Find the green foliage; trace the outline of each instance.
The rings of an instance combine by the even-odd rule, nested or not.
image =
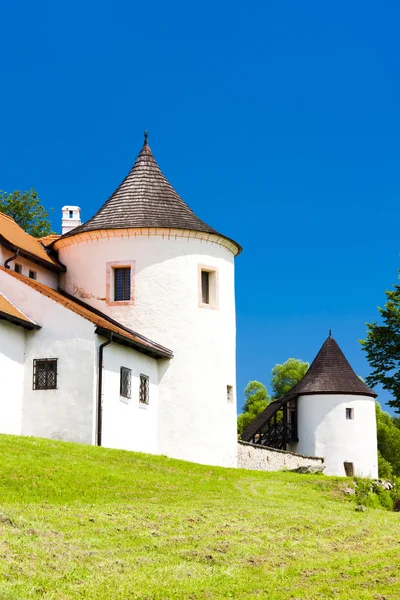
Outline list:
[[[392,511],[394,504],[394,491],[390,491],[385,489],[381,486],[374,483],[367,479],[355,478],[356,486],[354,499],[358,505],[362,505],[368,508],[382,508],[386,510]]]
[[[50,234],[52,230],[49,215],[41,203],[40,199],[36,191],[32,188],[31,190],[23,192],[19,190],[8,193],[0,190],[0,212],[10,216],[28,233],[37,238]]]
[[[250,381],[245,389],[245,402],[242,408],[243,413],[238,416],[237,425],[239,434],[241,434],[244,430],[267,406],[271,402],[266,388],[263,384],[257,381]]]
[[[309,367],[309,363],[298,359],[290,358],[282,364],[276,364],[272,370],[271,386],[273,391],[272,398],[277,399],[288,393],[292,387],[302,379],[306,373]]]
[[[395,408],[397,412],[400,412],[400,285],[394,285],[394,290],[386,290],[387,301],[383,308],[378,308],[381,318],[381,325],[376,322],[372,323],[367,323],[368,330],[366,339],[360,341],[366,354],[368,362],[373,369],[372,373],[367,377],[366,381],[368,385],[373,386],[380,383],[384,388],[393,394],[393,399],[388,402],[390,406]]]
[[[383,479],[388,479],[388,480],[392,479],[393,475],[393,469],[391,465],[382,455],[378,450],[378,476]]]
[[[385,490],[385,489],[379,486],[377,486],[374,490],[379,502],[380,506],[385,509],[391,511],[393,510],[394,502],[393,494],[389,490]]]
[[[377,435],[378,449],[381,456],[386,462],[390,464],[393,476],[400,476],[400,429],[397,428],[391,416],[383,410],[377,402],[376,403]],[[378,462],[378,469],[381,466]]]

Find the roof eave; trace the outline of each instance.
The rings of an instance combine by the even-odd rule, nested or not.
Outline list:
[[[66,270],[65,266],[60,264],[44,260],[30,252],[25,250],[14,244],[8,240],[0,233],[0,244],[10,251],[15,252],[18,250],[20,255],[34,263],[39,265],[51,271],[56,273],[65,272]]]
[[[0,311],[0,319],[2,320],[6,320],[13,324],[20,326],[28,330],[37,330],[41,328],[41,326],[33,322],[27,321],[14,316],[2,311]]]
[[[297,397],[309,395],[346,395],[363,396],[367,396],[376,398],[379,395],[372,391],[374,390],[367,391],[304,391],[296,392]]]
[[[113,341],[122,345],[130,347],[135,350],[156,359],[170,359],[173,357],[172,353],[155,348],[144,344],[139,341],[135,341],[128,338],[110,329],[100,326],[96,326],[95,333],[104,337],[109,338],[111,334]]]
[[[51,243],[45,247],[50,250],[56,250],[56,244],[63,240],[77,235],[99,231],[115,230],[138,229],[148,228],[149,229],[163,229],[167,230],[172,229],[192,231],[206,235],[212,235],[218,238],[222,238],[237,248],[236,256],[242,253],[243,249],[241,245],[231,238],[217,231],[209,232],[211,231],[202,231],[200,230],[177,226],[171,227],[155,225],[142,227],[111,226],[101,227],[97,226],[87,230],[83,229],[84,224],[74,229],[79,229],[79,231],[72,230],[68,232],[51,242]]]

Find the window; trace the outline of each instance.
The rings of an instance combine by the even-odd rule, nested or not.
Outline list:
[[[233,403],[233,386],[229,385],[227,385],[227,399],[228,403]]]
[[[37,275],[36,271],[30,270],[29,271],[29,278],[36,280],[37,279]]]
[[[17,263],[15,263],[14,267],[14,271],[17,273],[21,274],[22,272],[22,265]]]
[[[72,219],[73,217],[73,211],[71,210],[69,210],[69,218]]]
[[[130,300],[131,294],[131,268],[122,267],[124,268],[114,268],[114,301],[123,301]]]
[[[347,418],[349,420],[354,419],[354,409],[352,408],[346,408],[346,420]]]
[[[149,376],[142,374],[140,374],[140,384],[139,397],[139,401],[141,404],[148,405],[149,403]]]
[[[210,302],[210,273],[207,271],[203,271],[202,269],[201,274],[201,285],[202,303],[205,304],[209,304]]]
[[[131,376],[132,372],[131,369],[125,367],[121,367],[120,372],[120,395],[122,398],[131,399]]]
[[[53,389],[57,389],[57,359],[34,359],[33,364],[33,389],[38,390]]]
[[[203,265],[199,265],[199,297],[198,299],[200,307],[214,309],[218,309],[218,300],[217,296],[218,290],[218,272],[214,267],[210,267]]]
[[[111,261],[106,263],[106,298],[105,298],[107,305],[112,306],[114,305],[125,306],[134,304],[134,291],[135,269],[135,260],[125,260],[123,261]]]

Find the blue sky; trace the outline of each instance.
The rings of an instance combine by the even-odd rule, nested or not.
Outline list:
[[[164,2],[140,3],[124,1],[40,2],[1,3],[0,73],[3,86],[0,101],[0,190],[36,188],[45,206],[54,208],[54,228],[59,230],[61,206],[68,203],[81,205],[85,221],[103,203],[128,172],[142,144],[144,128],[148,128],[150,146],[165,175],[197,215],[243,245],[244,253],[237,258],[238,404],[243,404],[242,390],[252,378],[268,383],[272,366],[293,356],[311,361],[331,329],[358,375],[367,376],[369,368],[357,340],[365,336],[366,324],[378,318],[377,307],[385,302],[384,290],[396,281],[399,264],[400,65],[399,32],[400,7],[394,2],[245,2]],[[383,404],[389,394],[382,392],[380,398]]]

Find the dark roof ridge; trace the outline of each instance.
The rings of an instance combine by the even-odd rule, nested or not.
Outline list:
[[[74,236],[88,231],[139,228],[181,229],[202,232],[221,237],[233,244],[240,253],[242,249],[238,243],[214,229],[199,218],[195,214],[178,194],[162,172],[154,157],[145,136],[145,141],[132,168],[118,187],[94,215],[86,222],[63,235],[60,239]],[[57,239],[49,245],[56,244]]]

